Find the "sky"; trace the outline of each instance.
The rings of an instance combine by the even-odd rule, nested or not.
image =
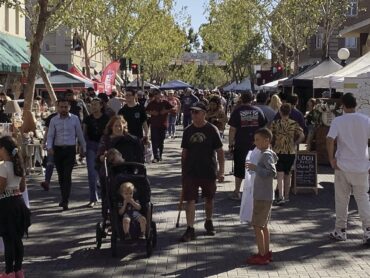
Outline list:
[[[201,24],[206,22],[206,16],[202,13],[204,13],[204,5],[208,3],[208,0],[176,0],[176,11],[180,11],[182,6],[187,6],[187,12],[191,17],[191,24],[195,31],[199,31],[198,30]]]

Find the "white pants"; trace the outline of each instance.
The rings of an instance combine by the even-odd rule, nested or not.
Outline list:
[[[368,192],[369,188],[369,173],[352,173],[346,172],[339,170],[335,170],[335,197],[336,219],[336,223],[335,225],[336,229],[347,229],[348,207],[350,198],[351,190],[352,188],[357,205],[360,217],[362,223],[363,229],[370,228],[370,205]]]

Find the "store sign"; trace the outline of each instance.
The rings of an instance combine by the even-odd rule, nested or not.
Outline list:
[[[22,63],[21,66],[21,83],[23,84],[27,84],[28,73],[29,71],[30,64],[28,63]]]

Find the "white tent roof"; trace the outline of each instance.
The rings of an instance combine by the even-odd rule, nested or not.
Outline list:
[[[244,91],[251,90],[251,83],[249,78],[245,78],[242,82],[236,85],[233,89],[235,91]]]
[[[316,88],[332,88],[332,84],[334,83],[336,79],[344,78],[346,76],[350,76],[356,72],[370,65],[370,52],[368,52],[368,53],[357,59],[343,68],[331,74],[314,78],[313,83],[313,87]],[[358,74],[358,73],[354,75],[352,76],[357,76]]]
[[[355,77],[362,78],[366,77],[370,70],[370,65],[367,66],[358,70],[354,72],[349,73],[345,76],[337,76],[331,77],[330,82],[330,88],[336,89],[337,91],[342,92],[343,92],[343,89],[345,77]]]
[[[233,81],[232,83],[224,87],[223,86],[223,91],[231,91],[235,89],[233,88],[237,85],[236,81]]]
[[[324,75],[331,74],[343,68],[343,66],[342,66],[329,57],[330,58],[321,62],[316,66],[306,72],[304,72],[300,75],[299,75],[294,79],[300,79],[313,80],[315,77]]]
[[[261,86],[261,88],[267,91],[275,91],[277,89],[278,85],[279,82],[282,81],[286,80],[287,78],[286,76],[285,78],[279,79],[265,84]]]

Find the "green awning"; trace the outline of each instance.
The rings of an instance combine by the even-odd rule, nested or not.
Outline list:
[[[21,72],[21,63],[29,63],[30,59],[28,53],[30,52],[29,47],[29,43],[24,39],[10,35],[2,33],[0,33],[0,72],[19,73]],[[57,70],[57,68],[49,61],[45,57],[41,55],[40,58],[40,62],[44,69],[49,72]]]

